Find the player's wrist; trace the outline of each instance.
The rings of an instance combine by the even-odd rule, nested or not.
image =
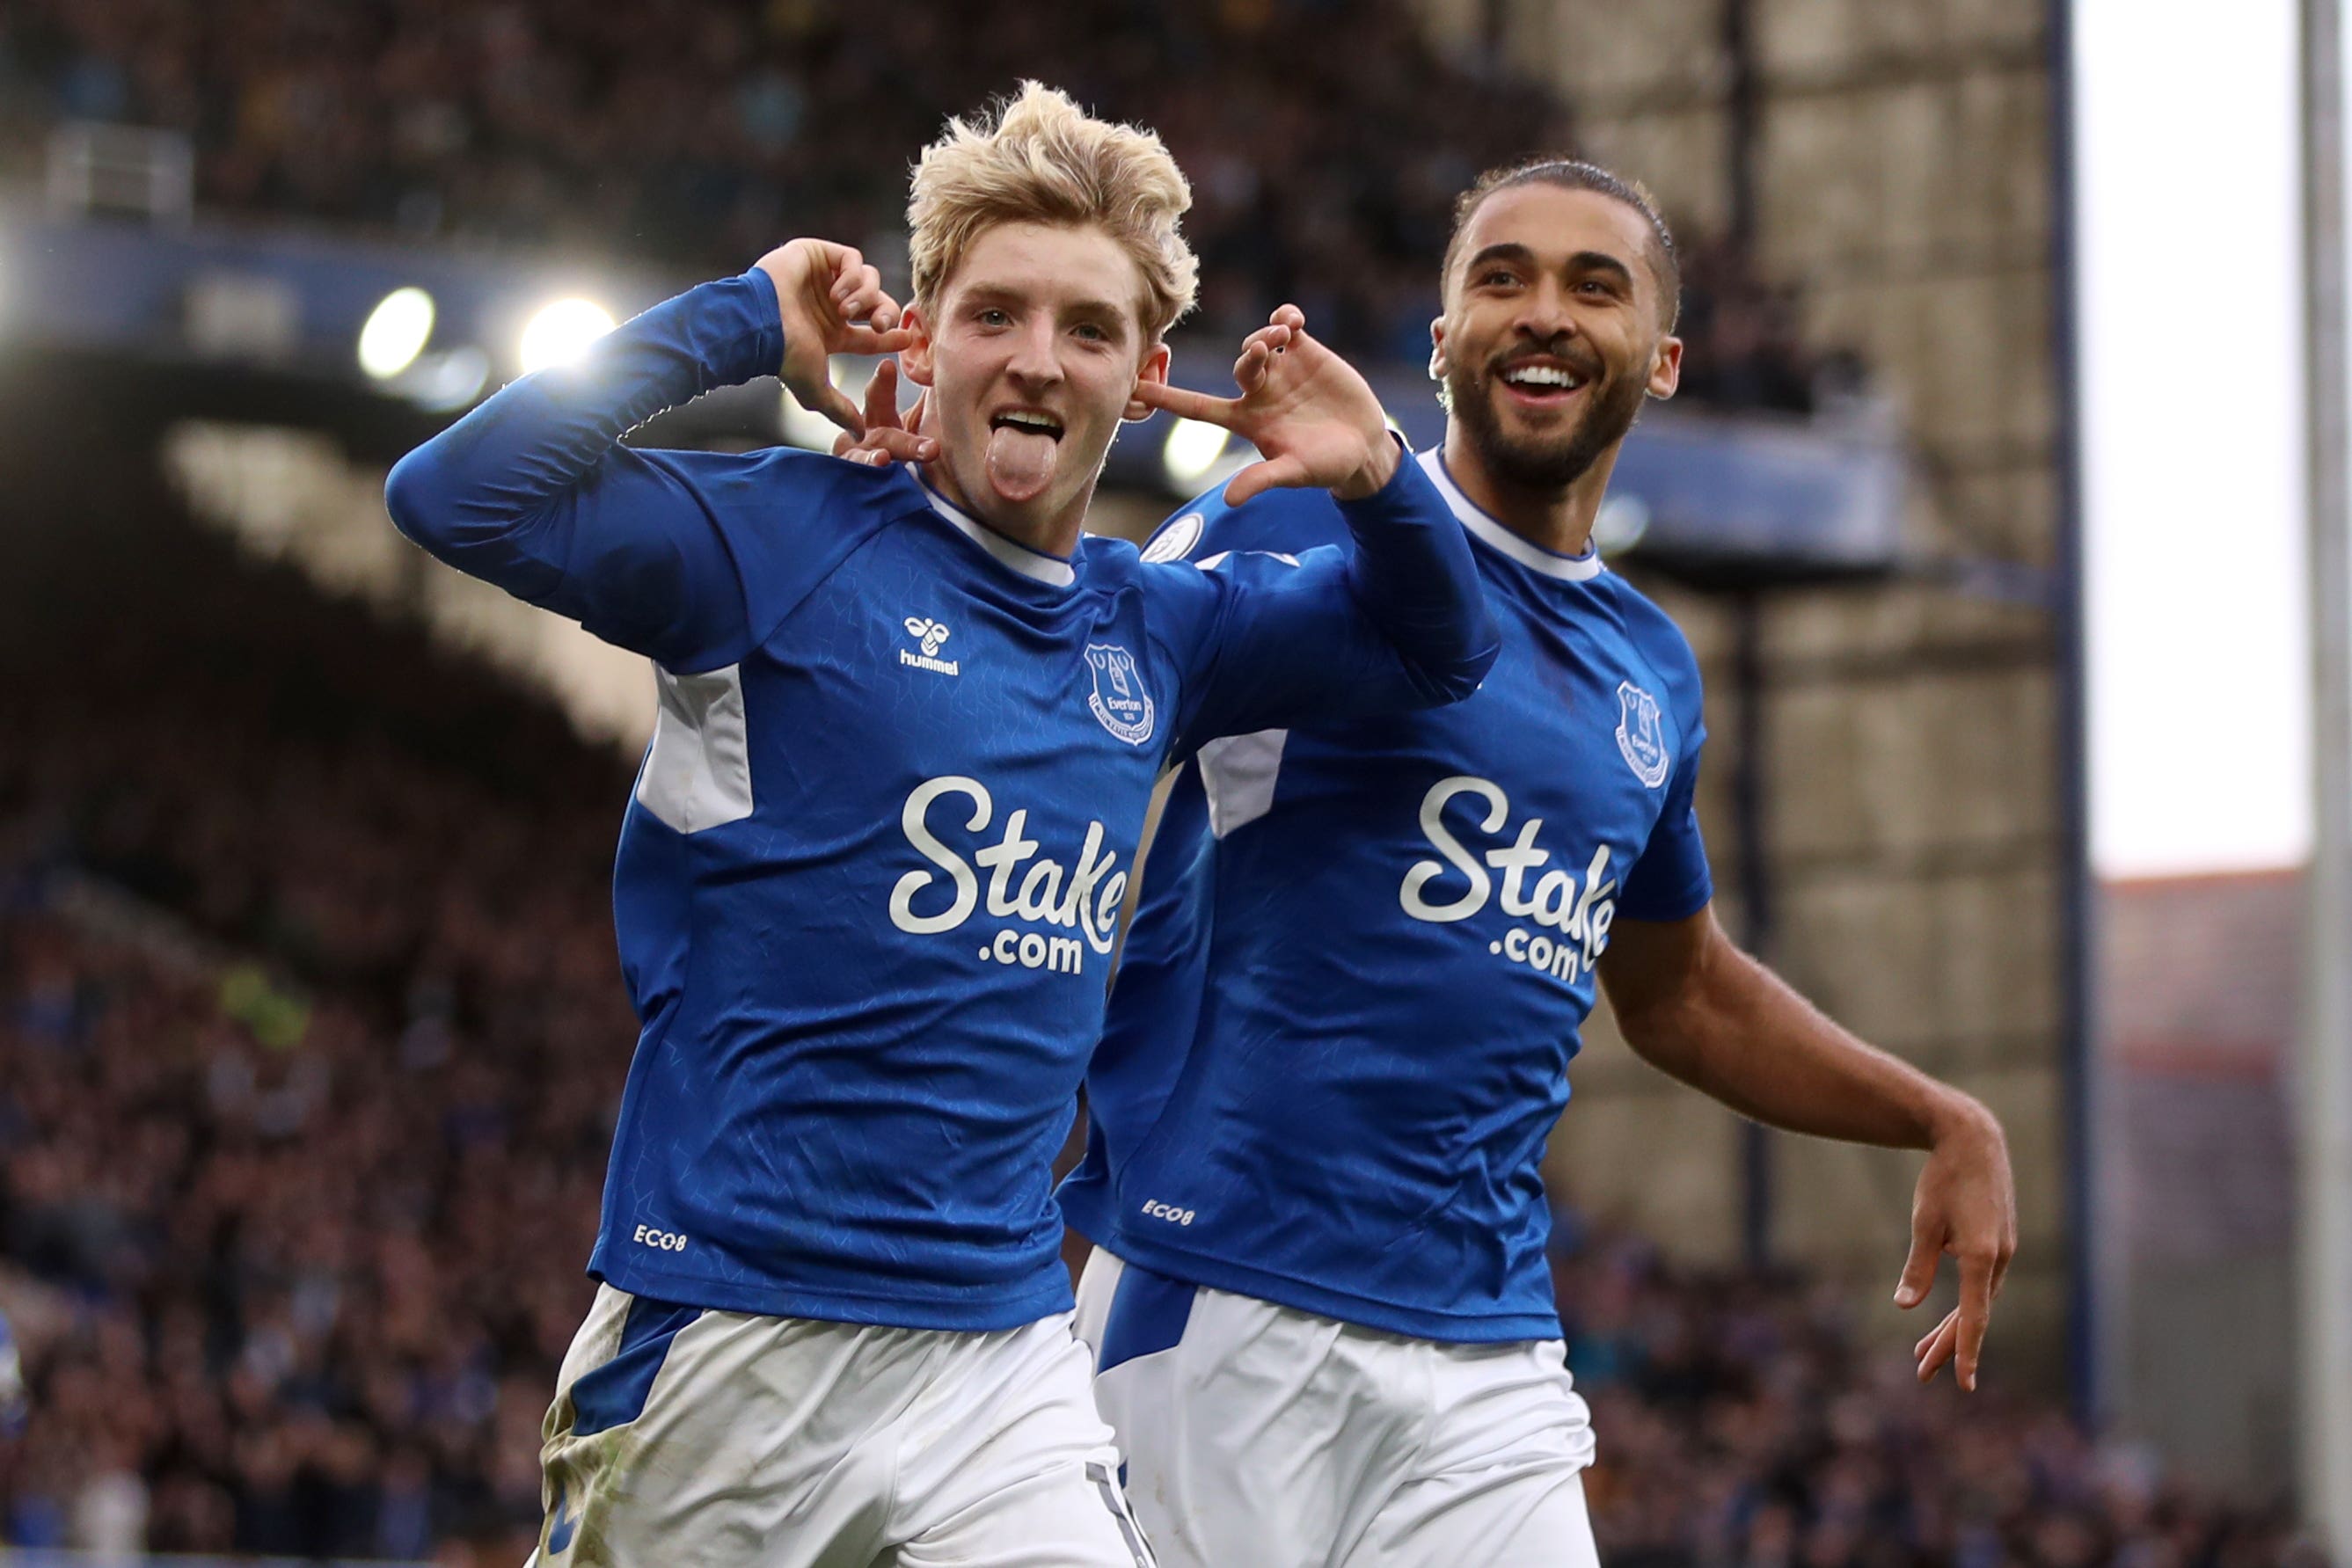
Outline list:
[[[1964,1092],[1941,1085],[1941,1092],[1927,1109],[1924,1123],[1926,1146],[1933,1151],[1988,1145],[2000,1147],[2004,1138],[1998,1120],[1983,1103]]]
[[[1402,439],[1383,426],[1377,440],[1369,446],[1365,462],[1346,482],[1331,487],[1336,499],[1346,501],[1368,499],[1387,488],[1401,470],[1402,459]]]
[[[751,295],[752,333],[756,344],[751,353],[754,363],[750,375],[781,375],[784,357],[793,346],[785,329],[782,301],[774,278],[763,266],[755,265],[739,277],[738,283]]]

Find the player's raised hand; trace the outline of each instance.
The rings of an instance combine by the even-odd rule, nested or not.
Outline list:
[[[1915,1346],[1919,1381],[1927,1382],[1948,1362],[1961,1388],[1974,1391],[1981,1349],[1992,1308],[2017,1246],[2017,1222],[2013,1179],[2004,1137],[1997,1121],[1971,1100],[1970,1113],[1961,1115],[1936,1143],[1916,1188],[1910,1251],[1895,1293],[1896,1303],[1906,1311],[1927,1299],[1944,1253],[1954,1254],[1959,1266],[1960,1304]]]
[[[898,461],[929,463],[940,455],[936,439],[919,434],[928,392],[919,396],[913,409],[903,417],[898,406],[898,371],[896,360],[883,360],[866,390],[863,435],[844,433],[834,441],[833,455],[878,467]]]
[[[863,434],[864,421],[856,404],[830,382],[827,360],[835,353],[877,355],[895,352],[912,344],[915,334],[900,326],[900,308],[882,288],[878,272],[855,248],[805,236],[772,250],[757,263],[775,285],[784,340],[782,380],[802,404],[856,434]]]
[[[1328,487],[1342,499],[1362,498],[1385,486],[1401,459],[1377,397],[1355,369],[1306,332],[1303,312],[1287,304],[1275,311],[1269,324],[1247,338],[1233,371],[1241,396],[1221,399],[1150,381],[1138,383],[1136,398],[1150,406],[1222,426],[1256,445],[1263,458],[1236,474],[1224,490],[1225,500],[1236,506],[1272,487]]]

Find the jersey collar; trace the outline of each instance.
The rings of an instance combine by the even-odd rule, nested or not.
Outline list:
[[[1564,581],[1586,581],[1597,577],[1604,569],[1598,549],[1591,548],[1577,557],[1561,555],[1534,544],[1480,508],[1464,494],[1449,475],[1439,446],[1419,454],[1417,459],[1465,529],[1486,545],[1531,570]]]
[[[955,506],[927,481],[917,479],[933,510],[982,549],[998,565],[1016,574],[1050,586],[1066,588],[1075,583],[1076,576],[1072,561],[1027,549],[991,528]]]

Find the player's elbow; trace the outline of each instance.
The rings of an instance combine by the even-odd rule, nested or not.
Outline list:
[[[1478,690],[1502,652],[1499,631],[1482,604],[1478,614],[1476,634],[1464,653],[1450,664],[1444,686],[1446,702],[1461,701]]]
[[[1684,1066],[1694,1052],[1700,1030],[1690,1009],[1678,998],[1664,998],[1639,1007],[1620,1003],[1612,993],[1612,1013],[1620,1036],[1635,1057],[1677,1078],[1685,1077]]]
[[[1412,660],[1417,685],[1431,706],[1461,702],[1477,691],[1500,653],[1500,634],[1482,605],[1467,634],[1424,651],[1420,657]]]
[[[407,538],[436,556],[443,554],[448,545],[448,525],[457,511],[442,470],[429,444],[411,451],[394,465],[385,482],[385,508],[395,528]]]
[[[448,565],[481,575],[512,551],[512,541],[534,517],[523,499],[478,463],[469,463],[449,449],[449,432],[401,457],[385,479],[385,508],[396,529],[413,543]]]

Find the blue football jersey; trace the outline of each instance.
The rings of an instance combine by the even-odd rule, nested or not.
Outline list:
[[[614,894],[624,977],[644,1026],[622,1100],[592,1272],[630,1292],[700,1307],[921,1328],[1001,1329],[1070,1306],[1049,1173],[1099,1028],[1116,924],[1150,788],[1172,750],[1308,715],[1451,700],[1473,688],[1496,648],[1472,559],[1439,495],[1412,462],[1381,494],[1347,507],[1360,545],[1226,567],[1142,562],[1131,545],[1088,538],[1070,560],[1031,552],[957,510],[907,467],[877,469],[789,449],[730,455],[633,450],[619,434],[706,389],[777,371],[782,348],[773,286],[758,271],[692,290],[611,333],[582,364],[523,378],[400,463],[386,490],[395,523],[434,554],[656,661],[659,717],[620,831]]]
[[[1183,768],[1157,831],[1088,1088],[1087,1158],[1060,1191],[1074,1227],[1129,1261],[1187,1281],[1398,1333],[1446,1341],[1507,1341],[1559,1333],[1545,1259],[1549,1217],[1538,1169],[1614,920],[1685,918],[1712,896],[1692,795],[1704,737],[1698,673],[1686,642],[1665,615],[1591,555],[1567,559],[1542,550],[1470,504],[1433,452],[1421,457],[1472,540],[1504,649],[1476,695],[1440,711],[1314,722],[1211,741]],[[1146,558],[1214,560],[1311,550],[1344,528],[1328,499],[1284,492],[1231,509],[1208,497],[1162,527]]]

